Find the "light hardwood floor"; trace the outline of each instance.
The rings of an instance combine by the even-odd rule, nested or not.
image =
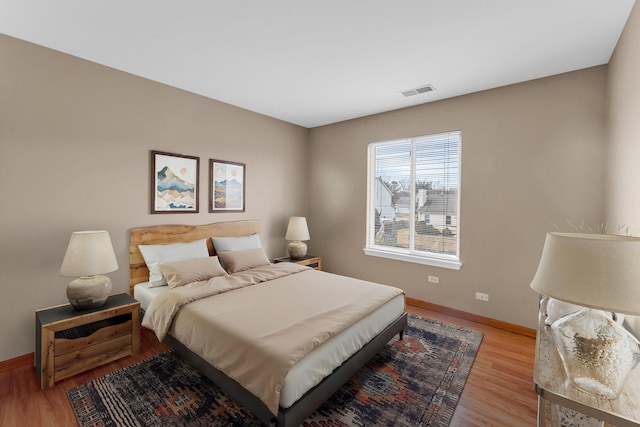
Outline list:
[[[408,305],[407,311],[426,317],[437,319],[483,332],[484,337],[477,356],[452,421],[451,426],[523,426],[535,426],[537,401],[532,382],[534,361],[535,339],[471,321]],[[139,361],[143,360],[166,349],[151,333],[143,328],[141,350],[138,356],[125,358],[59,382],[48,390],[41,390],[33,364],[22,361],[15,365],[21,365],[0,374],[0,426],[76,426],[75,417],[66,397],[66,391],[76,386]]]

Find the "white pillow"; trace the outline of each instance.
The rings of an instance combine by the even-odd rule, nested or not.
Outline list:
[[[254,234],[249,236],[237,237],[211,237],[216,253],[252,249],[257,249],[262,248],[261,242],[258,234]]]
[[[149,287],[155,287],[168,285],[160,270],[158,265],[191,259],[209,257],[209,254],[206,243],[206,239],[201,239],[187,243],[181,243],[158,245],[138,245],[149,271]]]

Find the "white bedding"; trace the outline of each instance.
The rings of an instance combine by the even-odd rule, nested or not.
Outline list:
[[[405,311],[405,302],[404,295],[398,295],[372,313],[367,316],[340,333],[332,337],[295,364],[289,372],[282,389],[280,405],[284,408],[288,408],[305,393],[317,384],[387,326]]]
[[[138,284],[134,286],[134,299],[140,302],[141,308],[144,311],[146,311],[150,303],[155,296],[161,293],[167,292],[171,289],[167,286],[153,287],[149,287],[149,282],[144,282]]]
[[[158,295],[162,293],[167,292],[171,289],[167,286],[157,286],[154,288],[149,288],[149,282],[143,282],[139,283],[133,287],[133,297],[140,302],[140,307],[143,311],[147,311],[147,308],[153,299]]]
[[[288,373],[281,391],[280,404],[283,408],[288,408],[319,382],[386,327],[390,323],[401,315],[405,309],[405,302],[404,295],[398,295],[379,308],[345,330],[329,339],[297,362]],[[159,294],[171,290],[166,286],[149,288],[146,282],[134,286],[134,298],[141,303],[141,308],[146,311],[152,299]]]

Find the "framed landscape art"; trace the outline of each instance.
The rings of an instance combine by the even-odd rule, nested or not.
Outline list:
[[[210,159],[209,188],[209,212],[245,212],[245,164],[241,163]]]
[[[198,213],[199,180],[199,157],[156,151],[151,150],[151,213]]]

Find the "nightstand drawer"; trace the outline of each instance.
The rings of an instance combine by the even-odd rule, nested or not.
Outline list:
[[[98,343],[94,345],[78,349],[74,351],[55,357],[55,365],[54,382],[98,366],[131,354],[131,335],[129,334],[118,338]]]
[[[140,303],[127,294],[111,295],[102,307],[86,310],[76,310],[68,304],[36,311],[36,343],[35,364],[40,380],[41,388],[45,389],[53,386],[55,382],[126,356],[138,354],[140,345]]]
[[[119,337],[126,336],[131,337],[131,314],[126,314],[112,319],[114,323],[104,322],[104,325],[97,325],[93,324],[87,326],[94,326],[94,331],[87,327],[84,331],[79,328],[73,328],[66,330],[55,332],[55,346],[54,353],[56,358],[67,353],[108,341]]]

